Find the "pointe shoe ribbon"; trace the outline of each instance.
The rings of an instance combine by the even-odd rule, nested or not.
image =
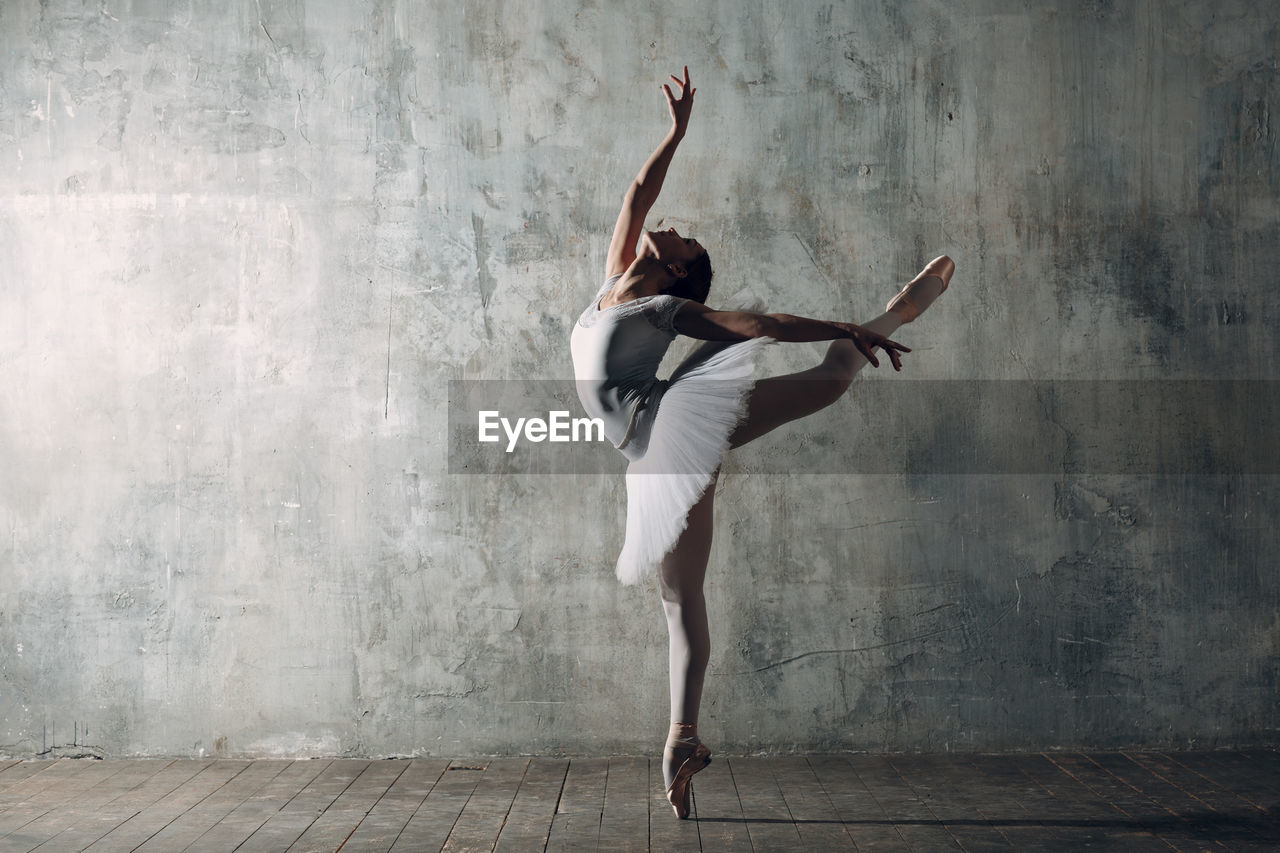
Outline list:
[[[695,744],[692,754],[682,762],[665,794],[677,817],[682,820],[688,818],[690,810],[689,785],[692,776],[706,767],[711,761],[711,751],[699,741]],[[676,750],[669,745],[666,749],[674,754]]]
[[[937,277],[942,283],[942,289],[939,293],[945,292],[955,269],[955,264],[949,257],[944,255],[929,262],[921,272],[898,293],[886,306],[886,311],[898,311],[902,317],[902,323],[910,323],[919,316],[920,311],[909,296],[909,292],[916,283],[927,277]]]

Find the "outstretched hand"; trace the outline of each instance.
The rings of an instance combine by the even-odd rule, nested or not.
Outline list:
[[[911,349],[895,342],[886,337],[866,328],[850,323],[839,323],[838,325],[846,331],[848,337],[859,351],[873,367],[880,367],[874,352],[875,348],[880,347],[888,355],[895,370],[900,371],[902,367],[899,353],[908,353]]]
[[[661,87],[665,95],[675,129],[678,133],[683,134],[687,128],[695,90],[691,85],[688,69],[685,65],[683,71],[684,77],[683,81],[672,74],[671,78],[681,89],[681,97],[675,98],[669,85],[664,83]]]

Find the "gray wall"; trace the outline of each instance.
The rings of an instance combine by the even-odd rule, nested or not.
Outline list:
[[[672,3],[454,2],[220,1],[0,3],[0,754],[369,755],[654,751],[666,725],[664,630],[653,587],[621,588],[611,575],[625,517],[621,475],[449,475],[444,433],[449,379],[569,378],[568,332],[595,287],[622,189],[666,128],[659,82],[688,61],[699,89],[693,122],[654,217],[692,231],[715,256],[717,297],[744,291],[787,313],[867,319],[926,259],[946,251],[959,265],[951,291],[899,340],[915,348],[901,376],[881,369],[841,404],[740,454],[722,475],[709,586],[714,646],[702,730],[719,750],[944,750],[1276,744],[1279,633],[1275,475],[1174,449],[1157,469],[952,469],[1002,428],[1001,408],[986,408],[984,430],[955,429],[966,380],[1015,380],[1050,396],[1060,380],[1127,380],[1156,394],[1167,380],[1274,379],[1277,350],[1277,8],[1249,2]],[[888,459],[874,474],[821,460],[864,439],[881,441]],[[764,372],[804,368],[820,357],[820,345],[772,347]],[[797,459],[792,473],[761,473],[787,452]],[[1248,411],[1224,413],[1225,431],[1250,423]]]

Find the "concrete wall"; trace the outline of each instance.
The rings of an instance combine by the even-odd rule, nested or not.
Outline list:
[[[1247,2],[758,2],[690,3],[537,2],[16,0],[0,10],[0,754],[248,755],[652,752],[666,727],[664,630],[653,588],[621,588],[611,576],[625,512],[620,475],[449,475],[444,432],[449,379],[570,378],[568,330],[596,286],[621,191],[666,128],[659,82],[687,61],[699,89],[693,124],[654,216],[691,231],[714,253],[718,295],[747,290],[780,312],[866,319],[928,258],[947,251],[959,264],[951,292],[899,339],[915,348],[902,375],[874,374],[914,407],[859,409],[860,394],[740,455],[722,476],[709,586],[714,644],[702,729],[719,750],[943,750],[1276,744],[1279,636],[1275,470],[1223,469],[1208,452],[1149,470],[911,470],[913,454],[970,459],[981,436],[954,428],[957,396],[911,397],[912,381],[1018,380],[1051,395],[1059,380],[1128,380],[1157,392],[1167,380],[1274,379],[1280,310],[1276,122],[1280,9]],[[820,473],[824,450],[861,441],[852,425],[884,437],[902,467]],[[766,372],[808,367],[820,346],[774,347]],[[756,473],[781,452],[796,454],[793,474]]]

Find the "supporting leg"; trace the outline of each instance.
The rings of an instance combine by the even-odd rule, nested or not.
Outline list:
[[[670,695],[670,718],[672,722],[697,724],[703,681],[710,650],[709,631],[703,586],[712,539],[715,480],[689,512],[686,529],[658,568],[659,588],[669,633]]]
[[[703,587],[712,538],[715,482],[713,478],[703,496],[689,512],[685,531],[659,567],[659,589],[669,637],[670,730],[663,759],[664,782],[677,815],[682,818],[688,815],[688,779],[710,761],[710,752],[697,740],[696,727],[710,648],[709,628]]]

